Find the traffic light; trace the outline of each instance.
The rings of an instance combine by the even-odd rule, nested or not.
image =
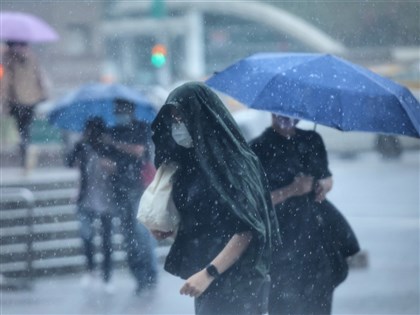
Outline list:
[[[151,62],[154,67],[159,68],[163,67],[164,66],[166,62],[167,50],[164,44],[156,44],[152,49]]]

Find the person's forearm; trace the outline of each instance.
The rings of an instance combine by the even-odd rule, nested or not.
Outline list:
[[[283,202],[289,198],[297,196],[302,196],[309,193],[313,190],[313,177],[308,175],[298,174],[294,179],[292,183],[288,185],[276,190],[271,193],[272,201],[273,205]]]
[[[274,206],[282,202],[283,202],[294,195],[294,189],[292,184],[291,184],[284,187],[278,189],[271,192],[271,196],[272,202]]]
[[[249,231],[246,232],[238,233],[233,236],[226,245],[223,249],[214,259],[211,263],[215,266],[219,273],[221,274],[231,267],[242,255],[248,247],[252,239],[252,233]]]
[[[219,274],[223,273],[231,267],[241,257],[248,247],[252,239],[252,233],[248,230],[247,232],[237,233],[232,237],[223,249],[210,263],[215,267]],[[189,277],[181,288],[179,293],[195,297],[200,296],[209,286],[215,279],[214,276],[210,275],[206,269],[203,269]]]
[[[145,146],[143,145],[135,144],[121,143],[118,143],[114,144],[115,148],[121,152],[121,153],[130,155],[136,158],[139,158],[143,157],[145,150]]]

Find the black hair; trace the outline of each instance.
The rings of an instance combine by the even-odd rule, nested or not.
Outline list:
[[[115,99],[114,100],[114,104],[117,106],[133,112],[135,109],[135,103],[129,100],[122,98],[117,98]]]
[[[96,131],[99,133],[100,133],[104,132],[106,127],[103,119],[99,117],[92,117],[94,118],[90,118],[85,124],[85,131],[89,131],[88,130],[92,131]]]
[[[18,46],[27,46],[28,44],[27,42],[21,41],[6,41],[6,45],[10,48],[11,48]]]

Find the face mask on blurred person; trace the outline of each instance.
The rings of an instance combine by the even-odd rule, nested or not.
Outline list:
[[[276,126],[281,129],[292,129],[295,127],[299,120],[297,119],[281,116],[274,116],[274,117],[273,121]]]
[[[172,136],[174,140],[177,144],[186,148],[191,148],[193,145],[193,141],[190,134],[187,129],[185,124],[183,123],[173,123],[172,126]]]
[[[126,114],[118,114],[116,115],[115,116],[116,124],[119,125],[127,125],[131,122],[131,118],[130,115]]]

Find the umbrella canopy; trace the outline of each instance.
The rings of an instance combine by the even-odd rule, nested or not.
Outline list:
[[[251,108],[270,111],[274,113],[311,121],[345,131],[362,131],[397,134],[415,137],[420,137],[420,104],[408,89],[390,80],[380,76],[362,67],[328,54],[310,54],[296,53],[292,54],[274,53],[255,54],[241,60],[209,78],[206,82],[209,86],[233,97]]]
[[[46,22],[35,16],[25,13],[4,11],[0,13],[0,40],[4,41],[27,42],[45,42],[58,40],[59,36]]]
[[[65,96],[57,102],[55,107],[48,116],[49,122],[54,126],[60,128],[79,132],[83,130],[85,125],[86,121],[93,117],[101,117],[109,127],[115,124],[115,117],[113,113],[114,107],[113,101],[118,98],[125,99],[136,104],[135,114],[138,119],[150,123],[156,117],[156,112],[151,103],[141,94],[121,84],[113,84],[89,83],[72,92]]]

